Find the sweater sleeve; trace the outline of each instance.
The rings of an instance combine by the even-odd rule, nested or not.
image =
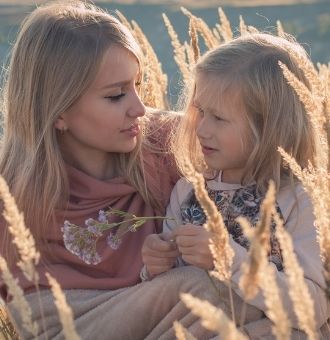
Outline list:
[[[285,227],[292,239],[295,253],[299,263],[304,273],[304,281],[307,286],[314,304],[316,326],[320,328],[330,316],[330,305],[326,298],[324,291],[325,287],[325,282],[322,273],[322,262],[320,256],[320,249],[317,240],[317,234],[314,225],[314,218],[312,204],[307,194],[300,184],[296,189],[295,196],[292,189],[288,188],[283,189],[279,194],[277,200],[281,210],[284,219]],[[279,288],[284,308],[287,312],[292,324],[293,328],[299,328],[299,326],[289,294],[289,286],[288,279],[284,272],[279,272],[274,264],[270,263],[270,265],[274,266],[277,284]],[[230,239],[231,245],[235,253],[232,269],[232,280],[234,291],[244,299],[244,296],[238,285],[242,274],[241,269],[241,265],[248,257],[247,251],[237,243]],[[262,310],[267,314],[267,310],[262,293],[259,291],[256,297],[248,303]]]
[[[183,201],[188,194],[192,189],[191,185],[186,179],[182,178],[176,183],[173,189],[171,194],[170,201],[167,207],[166,212],[166,217],[171,219],[165,219],[163,223],[163,233],[168,233],[173,231],[177,227],[183,224],[180,207]]]

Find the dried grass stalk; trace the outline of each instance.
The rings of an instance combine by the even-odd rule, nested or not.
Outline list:
[[[228,42],[232,40],[233,38],[233,34],[230,23],[225,13],[221,7],[219,7],[218,10],[220,21],[221,24],[220,25],[218,29],[225,42]]]
[[[254,298],[258,291],[258,288],[261,288],[264,296],[267,309],[267,315],[273,323],[272,331],[277,339],[286,340],[290,340],[291,325],[281,300],[281,295],[277,286],[274,268],[268,263],[267,258],[269,252],[270,238],[270,232],[272,217],[275,210],[275,186],[273,181],[271,181],[265,198],[262,203],[260,213],[260,220],[253,229],[246,218],[240,217],[237,219],[250,241],[249,258],[249,262],[242,265],[242,276],[239,283],[240,288],[248,300]]]
[[[299,65],[311,85],[311,91],[303,84],[283,65],[281,65],[283,72],[289,83],[295,91],[304,105],[314,129],[318,144],[315,160],[315,168],[310,164],[306,169],[302,169],[292,157],[281,148],[278,149],[286,163],[287,163],[294,174],[302,183],[312,200],[315,219],[315,225],[317,230],[323,264],[325,281],[327,286],[326,293],[330,300],[330,197],[329,193],[330,189],[330,106],[328,94],[329,84],[329,67],[322,67],[322,74],[323,78],[321,78],[310,61],[296,51],[289,51],[292,55],[299,63]]]
[[[329,194],[330,184],[330,175],[326,169],[314,169],[311,165],[306,169],[301,169],[301,168],[294,159],[281,148],[278,148],[279,152],[294,174],[302,183],[312,200],[315,219],[315,223],[314,224],[317,229],[318,240],[320,247],[322,262],[323,260],[324,275],[327,287],[326,292],[328,299],[330,299],[330,228],[330,198]]]
[[[36,250],[35,241],[29,229],[26,228],[23,214],[19,212],[14,197],[10,193],[8,186],[5,180],[0,175],[0,196],[3,201],[4,207],[3,215],[5,219],[9,224],[8,229],[13,238],[13,243],[16,245],[20,258],[19,262],[17,264],[27,279],[35,283],[39,280],[39,277],[35,267],[38,263],[40,258],[40,253]]]
[[[286,35],[284,30],[283,27],[283,26],[280,20],[277,20],[276,23],[277,31],[277,35],[280,37],[285,37],[285,35]]]
[[[8,312],[6,310],[5,306],[3,305],[1,299],[0,301],[0,339],[3,340],[19,340],[19,336],[15,329],[14,325],[13,324],[10,319]]]
[[[204,226],[208,230],[212,233],[212,239],[210,245],[210,249],[213,256],[216,273],[217,278],[222,281],[229,281],[231,276],[231,266],[233,261],[234,253],[229,243],[229,235],[222,217],[214,203],[209,197],[205,187],[204,179],[202,175],[194,171],[192,165],[186,163],[186,172],[189,179],[193,184],[196,196],[206,215],[207,221]]]
[[[174,326],[175,333],[177,340],[197,340],[190,332],[177,321],[174,321],[173,328]]]
[[[198,38],[197,31],[195,27],[194,20],[193,18],[190,18],[189,23],[189,33],[191,41],[191,48],[193,52],[194,58],[195,63],[196,63],[200,56],[200,52],[198,44]]]
[[[185,40],[184,45],[186,56],[187,61],[189,66],[189,70],[192,71],[194,66],[196,62],[195,61],[194,51],[192,50],[191,45],[189,45]]]
[[[8,293],[12,296],[12,302],[13,307],[17,310],[21,318],[22,322],[22,327],[28,332],[37,337],[38,331],[38,327],[37,323],[32,321],[32,312],[30,307],[26,299],[25,299],[23,291],[9,270],[7,264],[6,260],[0,255],[0,270],[2,274],[2,278],[8,289]]]
[[[211,49],[215,47],[219,44],[219,42],[215,36],[214,36],[212,31],[203,19],[200,18],[195,16],[189,11],[185,8],[181,6],[181,11],[189,18],[194,20],[194,24],[196,29],[200,33],[203,38],[208,49]]]
[[[248,338],[239,332],[235,325],[227,316],[222,310],[217,308],[212,305],[207,301],[203,301],[188,294],[181,294],[181,300],[185,303],[187,307],[191,309],[192,313],[200,317],[202,325],[209,330],[216,332],[221,335],[221,339],[226,340],[230,340],[234,339],[241,340]]]
[[[282,298],[279,289],[277,285],[276,280],[275,270],[273,266],[268,263],[263,269],[261,273],[260,286],[262,290],[265,300],[265,304],[267,308],[267,317],[273,322],[272,331],[277,340],[291,340],[291,323],[282,302]]]
[[[184,84],[188,84],[190,79],[190,76],[189,65],[186,60],[185,50],[184,46],[180,43],[178,36],[173,27],[170,21],[167,16],[163,13],[163,19],[167,28],[171,41],[174,51],[174,59],[178,66],[183,78]]]
[[[241,217],[237,219],[250,241],[249,256],[249,263],[243,263],[243,274],[240,280],[239,286],[248,300],[254,298],[258,291],[258,287],[260,284],[261,269],[266,266],[266,259],[270,246],[270,232],[272,216],[274,210],[275,198],[275,186],[273,181],[270,181],[268,190],[260,208],[260,219],[255,228],[251,228],[250,224],[245,218]]]
[[[79,340],[80,338],[76,331],[73,318],[72,310],[68,305],[64,294],[56,280],[48,273],[45,273],[51,287],[52,292],[54,296],[54,302],[57,308],[62,326],[63,326],[63,332],[66,339],[71,340]]]
[[[144,56],[144,64],[145,78],[141,85],[141,94],[143,102],[147,106],[166,109],[168,107],[166,99],[167,91],[167,76],[163,73],[161,64],[158,59],[156,54],[148,40],[142,30],[137,23],[133,19],[132,24],[133,33],[140,45],[142,49]]]
[[[241,14],[239,17],[239,26],[240,34],[243,35],[244,35],[248,33],[248,29],[246,24],[245,23],[243,18]]]
[[[274,219],[276,223],[276,235],[279,241],[282,253],[284,265],[284,270],[288,278],[289,287],[289,294],[294,306],[294,310],[301,328],[308,336],[308,338],[312,340],[317,338],[314,307],[314,303],[311,297],[307,286],[304,281],[304,273],[300,266],[294,251],[291,238],[287,231],[284,229],[283,222],[277,212],[274,212]]]

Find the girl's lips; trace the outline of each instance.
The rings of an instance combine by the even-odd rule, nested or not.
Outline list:
[[[140,128],[138,124],[136,124],[132,125],[130,128],[122,130],[121,131],[121,132],[126,134],[130,136],[130,137],[134,137],[138,135],[140,130]]]
[[[206,146],[201,145],[202,151],[204,155],[209,155],[215,152],[217,150]]]

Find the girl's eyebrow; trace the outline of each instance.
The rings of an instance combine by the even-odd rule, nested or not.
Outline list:
[[[193,105],[197,107],[203,107],[203,109],[211,113],[212,114],[217,115],[217,116],[221,115],[221,111],[220,113],[219,110],[215,110],[214,108],[206,107],[204,107],[201,105],[200,104],[197,100],[193,100]]]

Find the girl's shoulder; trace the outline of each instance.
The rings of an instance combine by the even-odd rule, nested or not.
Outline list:
[[[298,182],[294,184],[288,184],[281,186],[279,191],[277,195],[277,203],[281,211],[283,219],[286,224],[291,221],[296,221],[296,223],[292,224],[292,228],[296,229],[297,225],[300,225],[300,229],[304,225],[308,226],[313,225],[314,220],[313,205],[311,199],[309,195],[303,186],[301,182]]]
[[[185,202],[186,197],[193,191],[193,187],[192,183],[188,181],[185,177],[181,177],[176,183],[172,191],[171,197],[171,201],[175,201],[179,204],[181,204],[184,200]]]

